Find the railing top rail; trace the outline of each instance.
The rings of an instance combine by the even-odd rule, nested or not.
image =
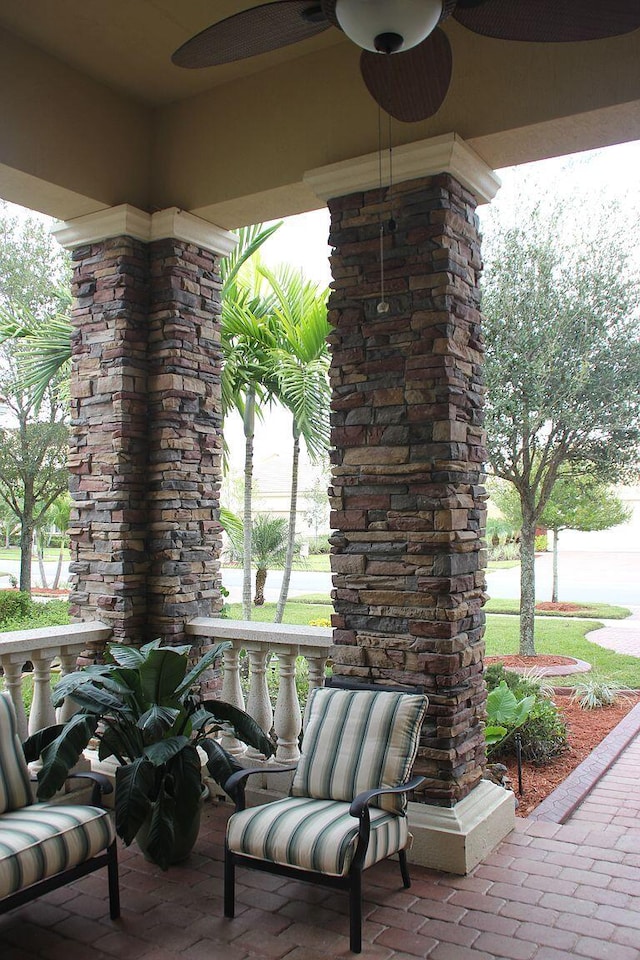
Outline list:
[[[258,643],[269,646],[328,647],[332,644],[332,628],[254,622],[216,618],[198,617],[190,621],[186,626],[186,632],[191,635],[203,636],[221,639],[241,640],[250,643]]]
[[[18,653],[35,649],[59,648],[71,645],[108,640],[112,633],[110,626],[100,621],[88,621],[84,622],[57,626],[51,626],[0,633],[0,656],[13,653]]]

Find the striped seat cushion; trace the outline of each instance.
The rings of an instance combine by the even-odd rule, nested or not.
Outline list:
[[[232,852],[254,858],[334,876],[345,876],[349,871],[357,844],[358,820],[349,815],[349,803],[301,798],[287,798],[237,813],[230,818],[227,828],[227,843]],[[364,866],[365,868],[408,846],[410,837],[406,818],[378,810],[372,810],[370,840]]]
[[[114,830],[108,812],[95,807],[74,805],[35,804],[0,815],[0,899],[34,883],[82,863],[106,848],[114,838]]]
[[[421,728],[428,702],[426,696],[389,692],[319,688],[311,692],[306,709],[302,751],[291,788],[291,796],[350,801],[359,793],[372,788],[397,786],[408,779],[416,756]],[[406,796],[381,796],[373,803],[391,812],[402,813],[406,808]]]
[[[23,807],[32,802],[32,798],[28,771],[17,730],[16,718],[12,702],[7,694],[0,694],[0,814]]]

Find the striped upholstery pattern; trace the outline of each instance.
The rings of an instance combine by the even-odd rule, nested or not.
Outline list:
[[[227,843],[232,852],[259,859],[334,876],[345,876],[349,871],[357,843],[358,821],[349,814],[349,803],[326,800],[299,798],[288,798],[238,812],[230,818],[227,830]],[[371,833],[364,868],[407,846],[410,841],[406,818],[373,809],[371,813]]]
[[[420,731],[428,702],[426,696],[391,692],[317,688],[310,695],[306,710],[302,751],[291,789],[291,796],[351,802],[359,792],[373,788],[397,786],[408,779],[417,751]],[[373,803],[383,809],[398,813],[406,811],[406,795],[378,797]]]
[[[32,802],[32,798],[28,772],[17,730],[16,720],[13,705],[7,694],[0,694],[0,814],[21,808]]]
[[[0,818],[0,899],[36,882],[54,875],[79,864],[104,850],[114,840],[114,831],[108,812],[95,807],[75,805],[35,804],[4,814]]]

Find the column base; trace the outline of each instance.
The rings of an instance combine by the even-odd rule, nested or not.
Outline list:
[[[452,809],[411,802],[408,808],[409,827],[414,839],[409,858],[411,862],[436,870],[463,875],[469,873],[515,826],[515,795],[490,781],[482,780],[467,797],[460,801]]]

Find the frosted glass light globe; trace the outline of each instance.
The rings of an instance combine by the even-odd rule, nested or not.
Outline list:
[[[402,41],[391,50],[383,52],[401,52],[412,48],[424,40],[436,27],[442,14],[443,5],[442,0],[337,0],[335,8],[336,17],[345,34],[355,43],[362,48],[374,52],[381,52],[380,43],[376,44],[376,38],[395,35]]]

